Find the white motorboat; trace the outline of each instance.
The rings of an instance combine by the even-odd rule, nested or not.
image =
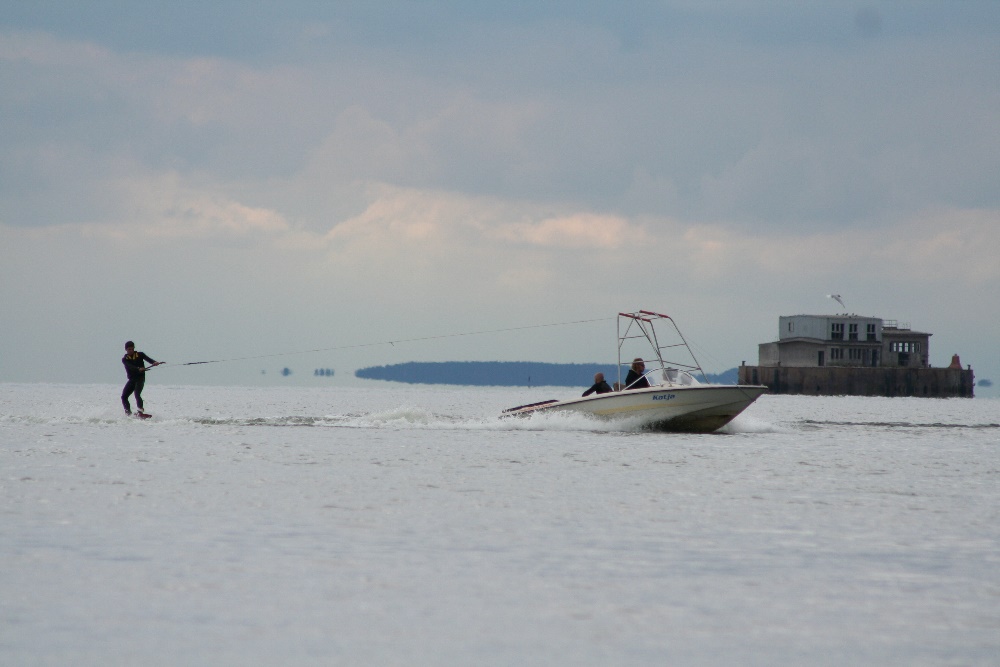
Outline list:
[[[613,391],[564,400],[553,399],[515,407],[504,411],[502,416],[509,417],[568,411],[582,413],[606,420],[621,420],[631,428],[673,432],[713,432],[731,421],[768,389],[764,386],[710,384],[701,367],[673,319],[667,315],[642,310],[632,313],[618,313],[618,380]],[[633,364],[629,349],[637,339],[652,348],[653,356],[649,358],[637,357],[633,360],[650,366],[626,385],[621,374]],[[694,372],[701,374],[703,382],[696,379]]]

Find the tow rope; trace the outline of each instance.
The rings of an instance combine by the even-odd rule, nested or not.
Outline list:
[[[385,345],[395,346],[397,344],[419,342],[431,340],[509,332],[531,329],[582,324],[612,320],[616,318],[596,318],[592,319],[515,327],[491,330],[477,331],[402,339],[320,348],[292,352],[274,353],[270,354],[188,362],[171,364],[163,362],[157,365],[188,366],[252,360],[330,351],[371,347]]]

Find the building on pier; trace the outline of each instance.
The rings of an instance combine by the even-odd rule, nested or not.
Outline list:
[[[958,354],[953,356],[951,365],[945,368],[932,368],[929,363],[929,342],[932,334],[911,329],[910,325],[875,317],[843,314],[839,315],[796,315],[779,317],[778,341],[760,344],[757,366],[740,365],[739,382],[745,384],[764,384],[775,394],[965,397],[973,397],[974,374],[971,368],[962,369]]]

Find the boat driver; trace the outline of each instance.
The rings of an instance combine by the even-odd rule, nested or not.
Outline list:
[[[625,389],[630,390],[650,387],[648,380],[644,375],[645,371],[645,365],[643,359],[639,358],[635,358],[627,375],[625,383]]]

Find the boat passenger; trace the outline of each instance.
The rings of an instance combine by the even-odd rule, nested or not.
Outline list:
[[[594,377],[594,384],[581,395],[585,397],[593,393],[601,394],[612,392],[612,389],[605,380],[603,373],[597,372]]]
[[[645,369],[644,361],[640,358],[635,358],[625,379],[625,389],[630,390],[650,387],[650,384],[644,375]]]

